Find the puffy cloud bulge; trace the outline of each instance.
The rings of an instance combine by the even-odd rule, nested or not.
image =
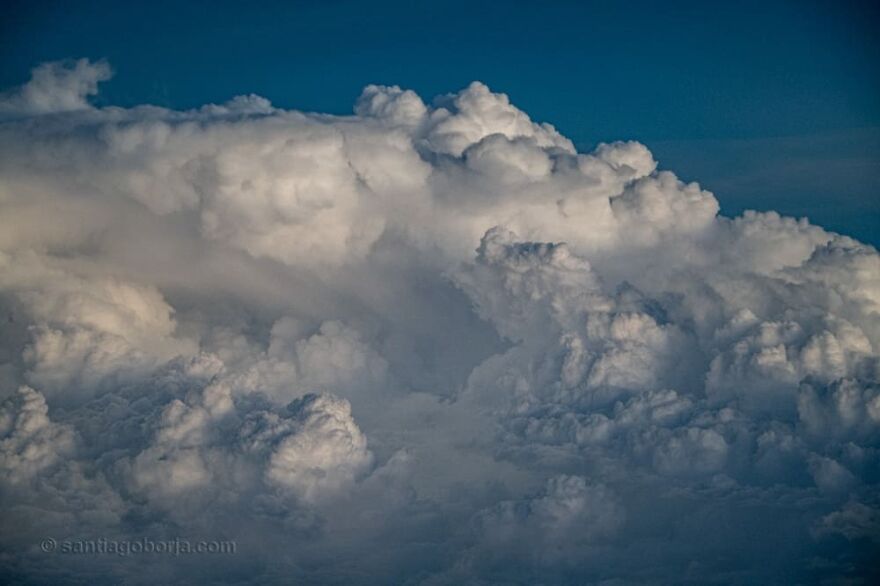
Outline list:
[[[80,61],[37,66],[30,82],[0,97],[0,403],[0,495],[4,520],[2,573],[8,579],[187,583],[197,576],[231,583],[304,582],[403,583],[765,582],[847,578],[869,580],[880,542],[880,257],[872,246],[772,212],[724,217],[714,195],[659,168],[648,149],[635,141],[602,144],[589,154],[479,82],[427,104],[412,91],[378,85],[365,87],[350,117],[281,110],[254,94],[184,112],[149,106],[95,108],[88,100],[112,73],[107,63]],[[239,553],[221,559],[47,556],[37,549],[41,538],[235,539]]]

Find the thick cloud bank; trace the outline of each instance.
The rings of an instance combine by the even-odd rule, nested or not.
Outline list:
[[[84,61],[40,65],[27,85],[4,93],[0,105],[0,443],[3,581],[17,583],[543,583],[726,583],[871,582],[880,546],[880,258],[871,246],[771,212],[725,218],[712,194],[661,169],[643,144],[619,141],[582,154],[552,126],[539,123],[479,82],[428,104],[410,90],[367,86],[349,117],[281,110],[254,94],[189,111],[90,106],[89,98],[111,74],[108,64]],[[235,540],[234,555],[68,555],[41,551],[41,539]]]

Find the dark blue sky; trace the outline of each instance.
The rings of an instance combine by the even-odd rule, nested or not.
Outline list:
[[[456,90],[476,78],[505,93],[536,120],[552,122],[584,150],[603,140],[636,139],[646,143],[665,167],[716,192],[725,214],[736,214],[746,207],[807,216],[817,223],[880,245],[880,44],[877,33],[880,11],[878,2],[550,2],[150,2],[30,2],[6,2],[0,33],[0,87],[24,82],[30,68],[39,62],[71,57],[108,58],[118,74],[104,86],[99,104],[131,105],[148,102],[180,109],[223,100],[237,94],[255,92],[284,107],[348,114],[355,98],[366,83],[396,84],[415,90],[425,97]]]

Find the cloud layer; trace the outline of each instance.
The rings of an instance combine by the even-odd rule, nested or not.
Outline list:
[[[94,108],[88,100],[111,74],[108,64],[83,61],[40,65],[27,85],[3,94],[0,112],[0,296],[4,334],[0,354],[0,499],[4,518],[2,576],[12,581],[305,583],[382,583],[787,582],[877,578],[869,563],[880,547],[880,257],[871,246],[773,212],[724,217],[713,195],[661,168],[642,144],[619,141],[579,154],[569,140],[479,83],[427,104],[412,91],[378,85],[365,88],[350,117],[281,110],[254,94],[193,110]],[[41,538],[236,540],[232,557],[50,556],[38,548]]]

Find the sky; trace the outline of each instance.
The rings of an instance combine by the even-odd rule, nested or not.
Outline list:
[[[0,98],[0,582],[12,584],[632,584],[874,584],[880,582],[880,258],[877,248],[876,42],[870,32],[876,10],[860,4],[590,4],[401,4],[333,3],[240,5],[179,2],[163,4],[16,4],[2,16]]]
[[[398,85],[428,97],[447,93],[477,80],[507,94],[534,118],[552,123],[584,149],[606,140],[637,139],[656,151],[661,164],[715,192],[726,213],[776,209],[877,244],[880,236],[880,53],[876,27],[880,12],[875,2],[749,1],[732,4],[697,2],[556,2],[550,7],[528,2],[264,2],[257,8],[238,2],[79,2],[8,2],[0,36],[0,88],[23,83],[34,64],[65,58],[107,58],[118,72],[100,93],[102,103],[124,106],[146,103],[182,109],[228,99],[246,88],[282,107],[339,114],[350,113],[352,101],[368,83]],[[790,182],[791,174],[807,168],[810,180]]]

